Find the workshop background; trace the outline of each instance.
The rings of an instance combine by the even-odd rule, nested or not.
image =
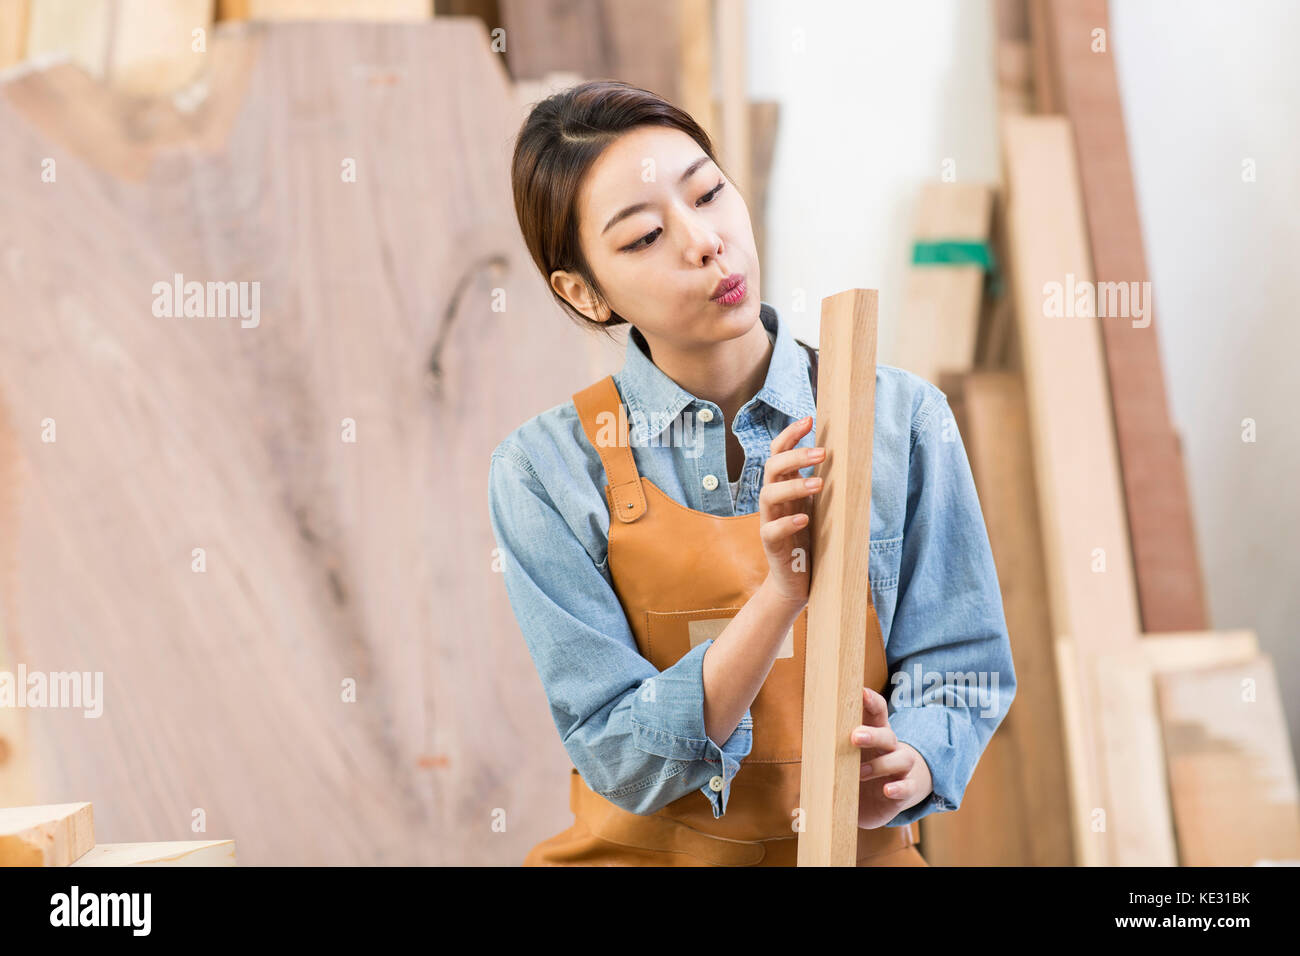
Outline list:
[[[1290,316],[1300,295],[1299,7],[1284,0],[925,0],[913,3],[781,0],[0,0],[0,864],[517,864],[533,844],[569,825],[569,763],[503,588],[485,503],[489,453],[511,428],[621,365],[623,347],[583,332],[559,311],[519,238],[507,173],[514,135],[533,101],[586,78],[616,78],[660,92],[702,121],[748,201],[762,257],[763,298],[815,345],[822,298],[852,287],[880,290],[879,362],[910,369],[945,390],[966,443],[997,563],[1019,682],[1015,704],[982,758],[960,809],[921,821],[921,850],[932,865],[1241,865],[1300,862],[1300,659],[1295,544],[1300,538],[1300,432],[1287,406],[1300,334]],[[1046,289],[1087,287],[1121,312],[1052,315]]]

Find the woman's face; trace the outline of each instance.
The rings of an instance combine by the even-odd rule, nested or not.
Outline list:
[[[638,328],[653,348],[656,340],[673,349],[687,350],[734,338],[752,328],[760,313],[759,266],[748,208],[739,192],[692,138],[673,127],[645,126],[629,131],[609,146],[588,172],[578,198],[580,240],[585,254],[611,308]],[[603,322],[610,313],[597,307],[575,273],[556,272],[551,279],[556,290],[589,317]],[[721,301],[713,296],[721,279],[738,275],[744,276],[744,291],[738,301]]]

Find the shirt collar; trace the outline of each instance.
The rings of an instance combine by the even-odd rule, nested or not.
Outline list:
[[[618,377],[619,390],[628,410],[629,421],[639,440],[652,440],[669,426],[686,407],[699,400],[662,372],[647,355],[647,346],[641,333],[633,326],[628,336],[625,363]],[[753,397],[793,420],[815,414],[815,403],[809,379],[809,360],[805,349],[795,339],[787,323],[781,321],[775,308],[765,302],[760,304],[760,322],[776,336],[764,386]]]

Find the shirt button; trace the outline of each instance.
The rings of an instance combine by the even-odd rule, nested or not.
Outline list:
[[[708,408],[704,408],[699,411],[698,416],[699,421],[706,423],[713,421],[713,412]]]
[[[724,786],[724,781],[722,777],[716,775],[709,781],[709,785],[712,790],[716,792],[721,792]]]
[[[719,483],[717,477],[712,474],[708,474],[701,480],[704,488],[711,491],[716,489]]]

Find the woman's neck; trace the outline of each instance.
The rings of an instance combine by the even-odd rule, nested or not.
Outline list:
[[[681,350],[673,348],[671,344],[642,334],[651,349],[652,359],[658,368],[678,385],[698,398],[715,403],[722,410],[725,422],[730,423],[738,412],[762,387],[766,378],[774,346],[762,321],[756,321],[744,335],[703,349]]]

